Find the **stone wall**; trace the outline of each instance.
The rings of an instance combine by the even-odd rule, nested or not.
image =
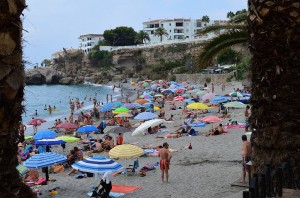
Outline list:
[[[205,83],[207,78],[210,78],[211,80],[211,82],[213,82],[217,84],[220,84],[225,83],[228,77],[234,76],[234,72],[236,71],[233,71],[229,73],[219,74],[175,74],[176,78],[176,82],[183,82],[185,81],[193,83],[200,84]]]

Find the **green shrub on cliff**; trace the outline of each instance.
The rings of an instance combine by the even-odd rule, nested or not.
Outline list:
[[[96,66],[99,66],[105,68],[109,68],[111,65],[112,53],[107,51],[100,51],[100,46],[104,44],[100,42],[99,41],[98,45],[97,45],[89,52],[88,57]]]

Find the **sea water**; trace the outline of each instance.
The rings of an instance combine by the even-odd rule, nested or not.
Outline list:
[[[74,100],[78,97],[80,102],[84,101],[84,106],[80,110],[85,110],[92,109],[93,105],[93,98],[96,98],[98,102],[102,102],[106,103],[106,97],[108,93],[110,101],[110,95],[112,95],[114,101],[119,95],[119,91],[117,88],[113,94],[112,87],[103,85],[86,83],[81,85],[35,85],[25,86],[24,95],[24,99],[23,104],[25,111],[22,115],[23,123],[26,124],[33,118],[31,117],[45,119],[48,123],[48,125],[54,123],[54,120],[60,118],[63,120],[65,116],[68,118],[70,114],[70,104],[69,106],[70,98]],[[48,110],[47,111],[49,105],[53,108],[54,106],[58,109],[50,114]],[[77,119],[76,116],[80,111],[75,111],[74,119]],[[35,115],[35,110],[37,110],[37,115]],[[31,126],[27,126],[31,132],[30,127]]]

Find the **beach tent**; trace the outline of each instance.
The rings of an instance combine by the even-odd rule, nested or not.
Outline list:
[[[150,127],[154,127],[166,122],[164,119],[155,119],[147,121],[142,124],[137,128],[135,130],[132,134],[132,136],[139,135],[145,135],[145,131]]]

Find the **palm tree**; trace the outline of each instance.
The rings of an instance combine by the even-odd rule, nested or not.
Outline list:
[[[199,69],[201,69],[207,65],[214,57],[224,50],[234,45],[247,43],[248,37],[248,35],[246,29],[246,24],[247,14],[248,13],[244,12],[238,15],[234,16],[228,23],[228,24],[223,25],[219,25],[209,26],[202,29],[196,34],[199,35],[204,35],[213,32],[219,31],[222,33],[217,36],[205,44],[201,53],[199,56],[199,66],[198,64]]]
[[[18,131],[19,123],[23,109],[22,105],[24,85],[25,80],[24,75],[24,68],[22,60],[22,22],[20,18],[22,12],[26,6],[25,1],[15,0],[2,0],[0,4],[0,11],[1,15],[0,26],[0,85],[1,89],[0,94],[0,158],[0,197],[33,197],[32,191],[22,182],[16,167],[18,165],[17,154]]]
[[[150,39],[149,35],[146,31],[140,30],[137,34],[135,38],[136,43],[146,43],[146,41],[150,41]]]
[[[204,26],[206,26],[206,24],[210,22],[210,19],[208,15],[204,15],[201,20],[203,20],[201,21],[205,23]]]
[[[231,19],[232,18],[236,15],[231,11],[227,13],[227,18]]]
[[[251,138],[254,154],[253,164],[256,172],[260,173],[265,162],[269,162],[271,166],[278,167],[282,162],[289,161],[295,166],[300,166],[300,156],[299,152],[300,144],[300,137],[299,124],[300,116],[299,112],[300,106],[299,100],[300,92],[300,80],[299,76],[300,72],[300,67],[299,63],[300,57],[300,52],[299,48],[300,44],[300,29],[295,27],[300,27],[299,12],[299,4],[297,0],[292,1],[288,0],[274,1],[270,4],[265,1],[258,1],[248,0],[249,10],[248,22],[249,42],[249,49],[252,55],[250,67],[252,86],[252,95],[251,99],[252,109],[252,114],[249,119],[250,126],[254,129]]]
[[[167,30],[166,29],[162,27],[158,27],[155,31],[154,34],[155,36],[159,36],[160,38],[160,42],[162,42],[163,35],[164,36],[168,36]]]

